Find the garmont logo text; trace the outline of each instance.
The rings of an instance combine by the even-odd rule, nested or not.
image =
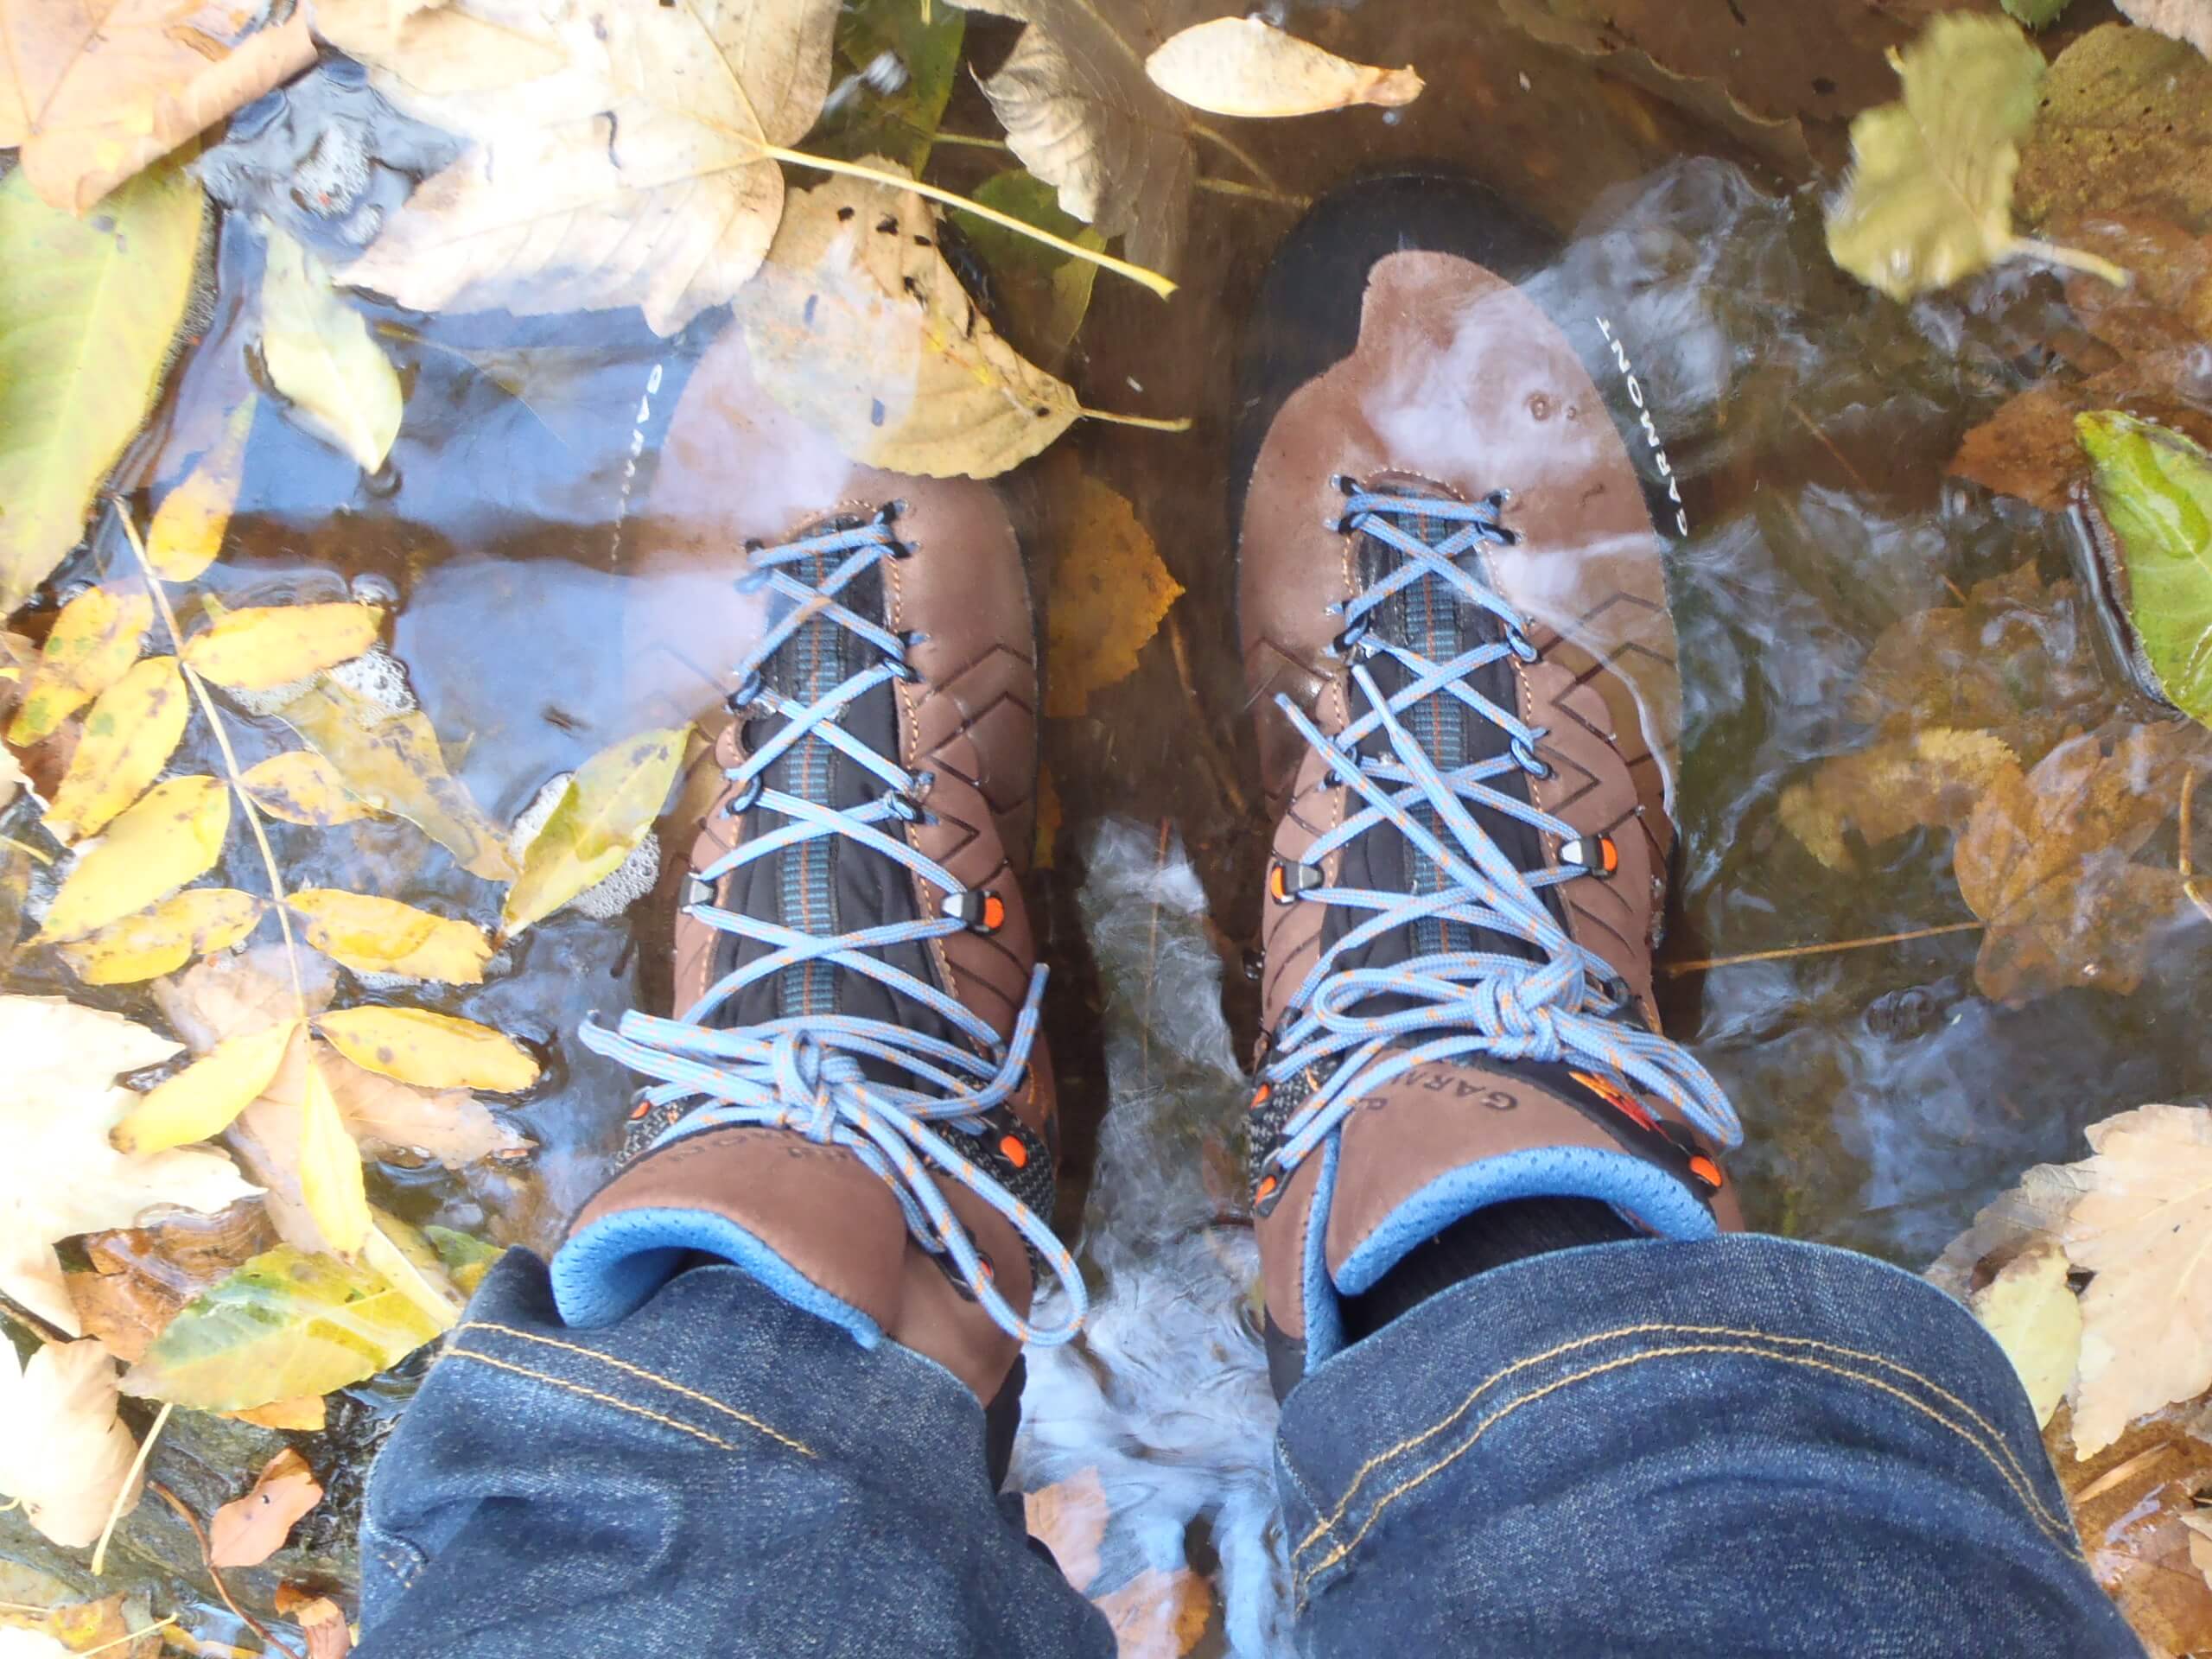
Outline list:
[[[1644,390],[1622,341],[1616,336],[1607,318],[1599,315],[1593,319],[1610,346],[1616,365],[1624,378],[1629,397],[1640,416],[1640,424],[1661,477],[1666,480],[1668,497],[1675,508],[1675,519],[1677,534],[1687,537],[1689,527],[1679,486],[1647,403]]]

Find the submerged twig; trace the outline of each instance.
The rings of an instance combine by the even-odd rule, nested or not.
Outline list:
[[[164,1402],[139,1446],[109,1512],[92,1557],[90,1569],[95,1578],[104,1574],[105,1554],[116,1529],[125,1510],[126,1503],[144,1470],[151,1452],[174,1410],[173,1403]]]
[[[187,1523],[201,1548],[203,1564],[212,1582],[232,1613],[257,1634],[270,1649],[290,1659],[304,1659],[301,1654],[279,1641],[267,1627],[237,1604],[213,1560],[207,1533],[194,1513],[174,1492],[159,1482],[149,1481],[146,1488],[162,1498]]]
[[[1975,920],[1842,941],[1802,945],[1694,961],[1662,963],[1660,972],[1673,978],[1695,971],[1769,961],[1789,959],[1883,945],[1984,929],[1986,923]]]

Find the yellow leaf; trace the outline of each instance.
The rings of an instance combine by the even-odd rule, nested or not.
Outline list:
[[[258,408],[258,394],[250,392],[227,416],[219,439],[200,456],[187,476],[162,499],[145,537],[148,560],[157,576],[168,582],[189,582],[202,575],[219,554],[240,486],[246,441]]]
[[[370,701],[326,677],[279,710],[279,715],[332,765],[347,789],[370,809],[406,818],[454,853],[462,868],[489,880],[512,880],[518,872],[498,829],[483,815],[461,783],[449,775],[429,721],[417,710],[396,711]]]
[[[506,895],[501,918],[503,931],[511,936],[550,914],[619,868],[638,846],[661,810],[682,760],[689,728],[678,727],[647,732],[609,746],[590,759],[570,780],[555,809],[524,851],[523,873]]]
[[[2019,1376],[2040,1426],[2046,1424],[2071,1384],[2082,1349],[2083,1321],[2080,1305],[2069,1282],[2069,1262],[2056,1244],[2046,1239],[2037,1243],[2006,1264],[1969,1300],[1972,1312],[2000,1346]]]
[[[372,1227],[360,1157],[320,1069],[310,1065],[307,1071],[302,1107],[299,1175],[302,1200],[315,1225],[337,1253],[349,1256],[362,1248]]]
[[[58,615],[37,662],[23,702],[9,729],[9,741],[22,746],[38,741],[57,728],[63,720],[117,682],[137,660],[153,616],[153,601],[142,582],[134,581],[87,588],[67,604]]]
[[[491,954],[491,940],[481,928],[466,922],[439,917],[396,900],[330,889],[308,889],[290,894],[286,903],[305,919],[308,941],[346,967],[359,971],[393,973],[464,985],[481,982],[483,966]]]
[[[319,1032],[355,1065],[411,1084],[431,1089],[466,1088],[511,1092],[528,1088],[539,1076],[539,1064],[524,1050],[500,1033],[467,1020],[424,1010],[383,1007],[360,1007],[327,1014],[316,1022]]]
[[[145,1095],[111,1135],[117,1150],[130,1154],[143,1154],[207,1140],[220,1133],[250,1104],[269,1088],[298,1032],[297,1020],[280,1022],[221,1043],[205,1057]]]
[[[335,768],[322,756],[309,749],[274,754],[246,771],[241,779],[248,794],[261,810],[284,822],[314,827],[330,827],[375,816],[370,808],[346,788]]]
[[[1164,42],[1146,60],[1146,71],[1152,82],[1188,105],[1214,113],[1240,117],[1285,117],[1321,112],[1360,105],[1395,107],[1412,102],[1424,88],[1421,78],[1410,67],[1390,70],[1351,62],[1253,17],[1223,17],[1184,29]]]
[[[66,844],[100,830],[145,792],[168,761],[182,736],[189,713],[189,700],[175,658],[165,656],[141,659],[94,703],[43,823],[55,839]]]
[[[325,1397],[317,1394],[282,1399],[257,1408],[225,1414],[235,1420],[277,1431],[320,1433],[327,1427],[327,1409]]]
[[[372,1224],[363,1245],[362,1260],[416,1306],[442,1332],[457,1324],[462,1303],[436,1254],[424,1236],[403,1221],[372,1208]]]
[[[224,888],[198,888],[183,891],[146,913],[114,923],[79,942],[61,947],[61,954],[85,984],[103,985],[141,982],[172,972],[194,959],[230,949],[248,936],[260,922],[266,902],[249,893]]]
[[[223,612],[213,626],[185,645],[184,663],[209,681],[232,689],[264,690],[288,684],[363,654],[377,642],[381,613],[372,607],[347,601],[239,609]]]
[[[38,202],[21,167],[0,186],[0,617],[13,613],[79,541],[94,493],[150,407],[193,287],[205,206],[201,186],[170,160],[130,181],[102,201],[98,213],[82,220]]]
[[[1091,695],[1134,672],[1139,650],[1150,639],[1182,588],[1167,571],[1129,502],[1115,490],[1086,476],[1075,506],[1073,528],[1054,565],[1047,613],[1049,674],[1045,712],[1053,718],[1084,715]]]
[[[50,944],[74,941],[156,903],[209,869],[219,859],[229,824],[232,803],[222,782],[202,775],[170,779],[159,785],[115,820],[105,836],[81,855],[62,885],[36,942]]]
[[[287,412],[372,474],[381,468],[400,428],[404,395],[396,371],[371,336],[364,315],[336,292],[323,264],[283,231],[270,227],[263,289],[263,357],[271,384],[289,402]]]

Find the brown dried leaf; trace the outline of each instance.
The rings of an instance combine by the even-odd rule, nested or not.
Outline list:
[[[1077,717],[1086,711],[1091,694],[1120,682],[1135,670],[1140,649],[1149,641],[1183,588],[1169,573],[1129,501],[1109,486],[1085,476],[1073,510],[1073,527],[1053,566],[1047,614],[1049,675],[1045,712],[1052,717]]]
[[[135,1363],[177,1313],[199,1293],[219,1282],[238,1266],[277,1242],[261,1203],[248,1200],[211,1217],[174,1213],[143,1228],[92,1233],[79,1242],[93,1269],[67,1274],[67,1291],[88,1334],[99,1338],[121,1360]]]
[[[1213,1592],[1207,1581],[1185,1566],[1169,1570],[1148,1568],[1116,1590],[1095,1599],[1095,1605],[1108,1617],[1116,1637],[1119,1659],[1178,1659],[1192,1651],[1205,1632],[1212,1611]]]
[[[2202,164],[2212,146],[2212,62],[2187,45],[2119,23],[2106,23],[2077,39],[2053,62],[2044,84],[2043,108],[2024,147],[2015,185],[2015,206],[2030,223],[2130,213],[2161,219],[2196,233],[2212,229],[2212,170]]]
[[[1110,1511],[1098,1469],[1089,1466],[1067,1478],[1024,1497],[1025,1523],[1029,1533],[1048,1547],[1071,1586],[1079,1592],[1086,1590],[1097,1575]]]
[[[1833,870],[1849,871],[1858,868],[1846,836],[1853,830],[1872,847],[1916,828],[1938,825],[1955,829],[1969,817],[1983,791],[2017,761],[2009,747],[1993,733],[1933,727],[1824,761],[1810,779],[1789,785],[1779,798],[1778,811],[1783,823],[1820,861]]]
[[[2192,1541],[2199,1494],[2212,1495],[2212,1440],[2208,1440],[2204,1407],[2201,1403],[2154,1414],[2094,1455],[2079,1458],[2070,1437],[2070,1414],[2063,1408],[2045,1430],[2045,1443],[2068,1494],[2090,1570],[2155,1659],[2174,1659],[2212,1650],[2212,1592],[2195,1564]]]
[[[321,1502],[324,1490],[301,1452],[289,1446],[276,1453],[262,1470],[249,1493],[219,1508],[208,1525],[208,1561],[214,1568],[257,1567],[283,1546],[294,1525]]]
[[[497,1117],[466,1088],[428,1089],[384,1077],[353,1064],[332,1050],[318,1046],[315,1063],[329,1085],[348,1132],[372,1157],[402,1153],[429,1156],[453,1169],[492,1158],[514,1157],[530,1150],[531,1142]]]
[[[352,1650],[352,1633],[342,1609],[327,1598],[317,1598],[298,1606],[294,1616],[306,1640],[308,1659],[346,1659]]]
[[[1363,105],[1392,107],[1411,103],[1423,90],[1422,79],[1410,67],[1388,69],[1349,61],[1256,17],[1222,17],[1179,31],[1147,57],[1147,78],[1180,101],[1208,112],[1239,117],[1279,117],[1313,114]]]

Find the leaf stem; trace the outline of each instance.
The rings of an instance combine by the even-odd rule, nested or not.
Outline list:
[[[132,551],[143,571],[176,652],[179,671],[191,688],[212,728],[232,791],[243,807],[264,866],[284,946],[298,1020],[304,1022],[309,1018],[296,944],[286,907],[287,892],[258,808],[243,781],[243,773],[219,710],[200,677],[185,663],[182,633],[162,582],[154,571],[126,505],[118,497],[116,505]]]
[[[1195,181],[1198,189],[1231,197],[1262,201],[1303,211],[1313,204],[1311,196],[1285,193],[1271,188],[1242,183],[1227,179],[1200,175]]]
[[[284,1656],[284,1659],[302,1659],[302,1656],[279,1642],[265,1625],[238,1605],[219,1570],[213,1563],[210,1540],[196,1515],[173,1491],[158,1481],[149,1481],[147,1487],[170,1506],[188,1526],[202,1550],[203,1564],[225,1604],[238,1618],[262,1638],[270,1652]]]
[[[104,1575],[106,1552],[114,1533],[140,1480],[153,1447],[165,1427],[174,1409],[173,1402],[164,1402],[140,1445],[111,1506],[92,1554],[89,1569],[95,1578]]]
[[[2015,237],[2005,248],[2008,254],[2038,259],[2052,264],[2099,276],[2115,286],[2124,288],[2131,285],[2132,275],[2124,268],[2088,251],[2049,243],[2039,238]]]
[[[1662,963],[1661,971],[1667,976],[1676,977],[1695,971],[1769,961],[1789,959],[1906,942],[1985,928],[1986,923],[1974,920],[1843,941],[1803,945],[1688,962]]]
[[[1078,413],[1083,417],[1109,423],[1166,432],[1180,432],[1189,430],[1193,423],[1192,417],[1155,417],[1099,410],[1078,405]]]
[[[910,191],[980,217],[1075,258],[1082,259],[1138,283],[1165,299],[1175,292],[1178,285],[1166,276],[1058,236],[1028,222],[955,193],[904,175],[774,145],[765,145],[762,152],[771,158],[798,166],[863,179],[893,189]]]
[[[1192,132],[1213,143],[1246,168],[1263,187],[1281,198],[1287,199],[1276,178],[1251,152],[1221,131],[1203,123],[1194,121],[1190,124]]]

